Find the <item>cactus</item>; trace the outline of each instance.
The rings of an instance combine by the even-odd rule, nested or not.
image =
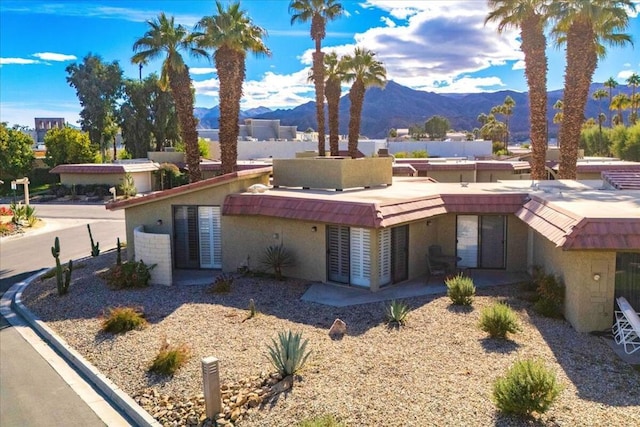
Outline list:
[[[116,263],[119,267],[122,263],[121,256],[121,245],[120,240],[121,239],[117,238],[117,256]]]
[[[58,293],[60,296],[64,295],[68,292],[73,266],[72,261],[70,260],[67,267],[63,269],[59,258],[60,252],[60,248],[59,239],[57,236],[54,241],[54,246],[51,247],[52,256],[55,258],[56,264],[56,277]]]
[[[99,242],[98,242],[94,244],[94,242],[91,231],[90,224],[87,224],[87,228],[89,233],[91,244],[91,253],[92,257],[95,257],[99,256],[100,252],[99,246]]]

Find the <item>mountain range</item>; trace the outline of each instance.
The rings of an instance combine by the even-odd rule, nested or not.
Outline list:
[[[390,80],[384,88],[371,88],[367,90],[363,106],[361,128],[361,134],[371,138],[385,138],[390,129],[408,128],[417,124],[423,125],[432,116],[439,115],[448,119],[452,129],[459,131],[471,131],[481,125],[476,118],[482,113],[489,114],[492,107],[502,104],[507,95],[514,99],[515,106],[509,123],[512,141],[525,141],[529,139],[529,116],[528,93],[505,90],[506,91],[460,94],[435,93],[415,90],[401,85]],[[309,128],[316,129],[316,121],[315,102],[309,102],[293,108],[273,110],[263,107],[242,111],[240,117],[241,121],[248,118],[265,119],[279,119],[282,125],[296,125],[301,132]],[[196,107],[193,112],[200,121],[199,128],[218,128],[219,106],[209,109]],[[558,125],[553,123],[553,117],[557,111],[552,106],[563,97],[563,90],[548,91],[548,122],[550,139],[558,135]],[[589,97],[585,113],[586,118],[597,117],[601,109],[609,118],[608,97],[598,102]],[[340,133],[346,135],[348,131],[350,101],[347,94],[340,99]],[[622,92],[630,94],[631,88],[621,85],[613,90],[613,95]],[[604,88],[603,83],[592,83],[590,92]],[[499,120],[505,119],[498,115]]]

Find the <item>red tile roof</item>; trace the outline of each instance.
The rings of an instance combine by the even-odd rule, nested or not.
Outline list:
[[[613,188],[620,190],[627,190],[631,189],[636,190],[640,190],[640,170],[637,171],[625,170],[623,171],[608,171],[602,172],[603,181],[609,185]]]
[[[63,164],[55,167],[49,171],[49,173],[60,174],[65,173],[88,174],[124,174],[125,172],[123,165],[119,164]]]

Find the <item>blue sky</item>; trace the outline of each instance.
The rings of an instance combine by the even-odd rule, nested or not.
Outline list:
[[[161,12],[175,16],[177,22],[191,28],[202,17],[214,13],[214,0],[176,1],[150,0],[127,1],[105,0],[70,1],[2,0],[0,4],[0,121],[34,127],[34,117],[63,117],[71,124],[77,123],[80,106],[74,91],[66,82],[65,68],[90,53],[100,55],[105,62],[118,61],[127,78],[138,78],[138,67],[131,64],[132,45],[148,28],[146,21],[155,18]],[[485,0],[344,0],[345,16],[328,24],[323,50],[335,50],[340,54],[351,52],[356,45],[372,49],[386,66],[389,79],[418,90],[462,93],[504,90],[527,91],[517,32],[496,33],[494,25],[484,25],[487,9]],[[307,82],[313,46],[307,23],[291,26],[287,0],[241,0],[241,6],[256,23],[268,31],[267,45],[272,51],[272,57],[248,58],[242,109],[262,106],[273,108],[289,108],[314,100],[313,87]],[[634,37],[635,47],[611,48],[596,70],[593,81],[600,82],[614,76],[621,84],[633,72],[640,72],[640,18],[635,15],[627,32]],[[213,62],[187,58],[196,91],[196,107],[216,107],[218,85]],[[563,49],[549,47],[548,86],[550,90],[562,88],[565,62]],[[143,75],[159,71],[159,61],[144,68]]]

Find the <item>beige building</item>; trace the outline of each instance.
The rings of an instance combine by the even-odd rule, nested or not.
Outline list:
[[[260,260],[267,246],[281,244],[294,254],[295,264],[284,271],[287,276],[372,290],[426,278],[428,271],[426,258],[429,245],[439,245],[443,252],[457,258],[457,268],[525,273],[538,265],[546,272],[557,275],[566,285],[565,316],[578,331],[604,330],[612,325],[615,296],[624,295],[636,307],[640,304],[640,191],[629,187],[630,174],[614,174],[598,181],[544,181],[532,186],[530,181],[516,180],[486,183],[435,183],[428,177],[391,177],[390,158],[344,159],[310,159],[274,161],[274,167],[242,171],[133,199],[108,204],[107,209],[125,209],[129,256],[150,263],[171,263],[171,267],[152,271],[154,283],[172,284],[170,273],[173,269],[210,268],[233,273],[240,268],[261,269]],[[163,235],[154,244],[145,234]]]
[[[159,169],[159,164],[149,160],[122,160],[117,163],[93,164],[67,164],[59,165],[51,169],[50,173],[60,175],[60,183],[65,186],[80,185],[105,185],[118,186],[124,183],[126,174],[130,174],[133,179],[136,189],[138,193],[147,193],[153,190],[153,184],[154,180],[153,173]]]

